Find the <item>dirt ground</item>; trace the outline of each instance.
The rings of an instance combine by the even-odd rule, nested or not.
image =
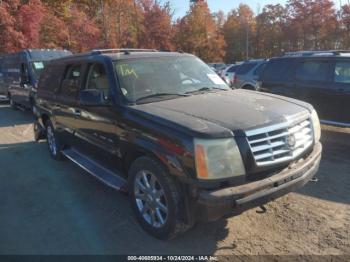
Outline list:
[[[317,183],[310,183],[297,192],[289,194],[266,206],[268,211],[262,214],[253,209],[239,216],[209,224],[201,224],[177,239],[167,242],[157,240],[144,233],[133,216],[126,196],[114,191],[99,182],[69,161],[57,162],[50,158],[45,143],[37,143],[33,142],[32,118],[29,112],[13,111],[3,103],[0,107],[0,254],[138,254],[142,255],[151,254],[246,255],[350,255],[350,129],[325,128],[322,139],[324,152]]]

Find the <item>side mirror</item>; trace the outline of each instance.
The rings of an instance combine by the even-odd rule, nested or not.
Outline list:
[[[91,89],[89,90],[84,90],[80,91],[79,96],[79,100],[81,105],[88,106],[105,106],[109,104],[109,102],[107,98],[106,100],[103,90]]]

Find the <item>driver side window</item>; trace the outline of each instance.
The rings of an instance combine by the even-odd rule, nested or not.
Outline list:
[[[108,77],[105,68],[102,64],[96,63],[89,66],[87,80],[85,88],[85,90],[97,90],[102,91],[106,99],[108,97],[109,93],[109,88]]]

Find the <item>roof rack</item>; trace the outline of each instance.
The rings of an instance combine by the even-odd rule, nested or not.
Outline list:
[[[129,54],[133,52],[158,52],[158,50],[154,49],[131,49],[127,48],[129,49],[95,49],[91,51],[91,55],[96,55],[110,53],[120,53]]]
[[[350,51],[348,50],[327,50],[323,51],[304,51],[288,52],[284,53],[283,57],[300,57],[319,56],[350,56]]]

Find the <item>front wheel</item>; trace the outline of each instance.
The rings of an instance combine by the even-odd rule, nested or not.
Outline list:
[[[129,172],[129,195],[132,207],[140,224],[144,230],[153,236],[160,239],[171,239],[186,231],[190,226],[183,222],[184,214],[184,208],[181,203],[182,203],[180,193],[174,179],[170,176],[162,165],[157,161],[148,157],[139,157],[132,165]]]

